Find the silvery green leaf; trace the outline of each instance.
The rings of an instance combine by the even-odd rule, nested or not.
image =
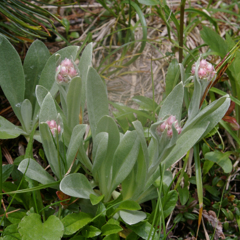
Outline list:
[[[165,92],[166,96],[170,94],[173,89],[177,84],[179,80],[180,72],[178,61],[175,59],[173,59],[169,65],[167,73],[165,83],[166,81],[166,85]]]
[[[67,108],[67,117],[68,125],[71,130],[79,123],[80,105],[81,92],[82,86],[82,81],[80,77],[76,77],[72,79],[69,85],[69,86],[66,98]]]
[[[57,121],[57,113],[58,115],[56,108],[54,100],[52,97],[52,96],[49,92],[44,99],[40,110],[39,119],[40,123],[45,122],[50,120],[54,120]]]
[[[174,147],[169,155],[163,160],[161,164],[165,166],[165,169],[168,169],[171,165],[175,163],[183,157],[189,149],[193,147],[196,142],[200,139],[208,127],[208,125],[211,123],[207,122],[199,122],[201,123],[197,124],[193,127],[187,131],[181,134],[178,139],[175,146]]]
[[[67,195],[79,198],[90,199],[90,194],[96,195],[94,191],[93,192],[92,187],[86,176],[80,173],[75,173],[68,175],[62,179],[61,183],[60,184],[60,190]]]
[[[24,99],[25,89],[25,80],[24,73],[21,60],[16,50],[6,38],[1,35],[0,36],[0,74],[0,84],[3,91],[8,100],[11,105],[14,112],[23,125],[20,109],[22,103]]]
[[[137,132],[138,136],[140,140],[140,148],[138,157],[136,162],[132,170],[126,178],[122,183],[122,191],[123,199],[130,199],[130,198],[134,199],[141,193],[146,182],[148,167],[149,163],[149,159],[147,146],[142,125],[139,121],[134,121],[133,124]]]
[[[27,172],[26,173],[26,176],[34,180],[43,184],[48,184],[54,182],[55,182],[54,178],[41,166],[35,160],[28,158],[23,160],[22,160],[17,169],[23,173]]]
[[[22,104],[21,107],[21,113],[23,121],[24,127],[24,128],[29,135],[31,131],[33,126],[31,125],[33,124],[32,119],[32,106],[31,102],[27,99],[25,99]]]
[[[119,145],[115,152],[113,159],[112,178],[112,183],[111,190],[114,190],[117,186],[119,184],[126,178],[131,171],[133,167],[136,162],[139,152],[140,145],[140,141],[137,134],[136,130],[130,132],[126,132]]]
[[[109,191],[111,183],[111,175],[113,163],[113,157],[116,150],[118,146],[120,141],[120,137],[118,128],[114,120],[109,116],[103,116],[98,122],[97,126],[96,133],[97,134],[101,132],[105,132],[108,133],[108,144],[107,153],[105,157],[104,163],[101,167],[101,172],[100,177],[101,175],[101,181],[99,178],[99,180],[107,191]],[[93,139],[94,145],[95,143],[95,139]],[[104,190],[105,197],[107,195]]]
[[[47,123],[43,122],[39,124],[41,139],[43,146],[45,154],[53,172],[57,177],[59,180],[65,173],[65,169],[63,163],[61,158],[60,160],[60,164],[59,166],[58,157],[58,152],[56,148],[54,143],[52,134]]]
[[[141,211],[133,211],[127,210],[123,210],[119,212],[121,217],[124,222],[130,225],[136,224],[140,222],[145,219],[147,215],[145,215],[147,214]]]
[[[27,133],[20,128],[21,127],[16,126],[1,116],[0,117],[0,139],[10,139],[15,138],[22,134],[23,135],[27,135]]]
[[[109,115],[108,104],[108,99],[106,91],[106,88],[101,78],[98,74],[96,70],[94,68],[90,67],[88,72],[87,81],[87,104],[89,120],[93,138],[94,139],[96,135],[96,131],[98,122],[103,116],[108,115]]]
[[[102,191],[104,195],[107,190],[108,182],[106,181],[106,177],[108,180],[108,176],[106,176],[106,171],[104,161],[106,158],[108,147],[108,142],[109,136],[108,138],[108,133],[104,132],[100,132],[100,133],[96,135],[94,142],[93,149],[93,166],[92,171],[94,178],[96,182],[99,182],[101,191]]]
[[[164,101],[159,113],[158,120],[160,120],[167,116],[172,115],[177,117],[175,118],[179,121],[181,120],[182,106],[183,102],[184,92],[183,84],[181,81],[179,84],[174,87],[174,88]]]
[[[40,85],[37,85],[35,90],[35,94],[39,105],[41,107],[42,104],[44,99],[48,93],[49,91],[44,87]]]
[[[78,69],[79,67],[80,74],[82,81],[82,87],[80,97],[81,95],[81,105],[82,113],[83,113],[85,105],[86,97],[86,87],[87,77],[89,66],[92,66],[92,47],[93,49],[92,43],[89,43],[85,48],[83,51],[81,56],[80,59]]]
[[[230,104],[230,100],[229,95],[226,95],[211,103],[206,107],[199,112],[193,119],[188,119],[183,128],[182,134],[183,133],[194,126],[195,125],[201,122],[205,122],[205,123],[209,122],[208,128],[206,130],[205,134],[206,134],[211,131],[222,118],[225,114]]]
[[[35,95],[35,88],[39,81],[41,73],[47,61],[50,56],[49,50],[43,42],[39,40],[35,40],[31,45],[28,50],[25,58],[23,66],[25,75],[25,89],[26,87],[25,94],[25,98],[30,100],[31,103],[34,108],[35,105],[36,98]]]
[[[73,162],[81,144],[83,144],[83,136],[86,130],[87,125],[76,125],[73,130],[72,133],[72,134],[68,148],[66,156],[67,162],[67,169],[69,169]]]

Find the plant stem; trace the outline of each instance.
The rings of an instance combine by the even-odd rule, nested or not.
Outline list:
[[[184,12],[186,0],[181,0],[180,9],[180,26],[179,41],[179,63],[182,63],[183,57],[183,39],[184,23]]]
[[[198,236],[198,233],[201,222],[202,217],[203,205],[203,191],[202,180],[201,169],[199,153],[199,143],[196,143],[194,147],[194,159],[195,163],[196,179],[197,191],[199,203],[199,212],[198,227],[196,237]]]

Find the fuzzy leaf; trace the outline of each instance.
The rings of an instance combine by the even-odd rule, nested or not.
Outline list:
[[[93,192],[92,187],[86,176],[80,173],[73,173],[64,177],[60,184],[60,190],[66,194],[74,197],[88,199],[90,198],[90,194],[96,195],[94,191]]]
[[[93,65],[92,64],[92,47],[93,49],[92,43],[89,43],[85,48],[83,51],[81,56],[80,59],[78,69],[79,67],[80,74],[82,81],[82,87],[80,97],[81,95],[81,108],[83,112],[85,104],[86,98],[86,91],[87,77],[89,66]]]
[[[20,106],[24,99],[25,87],[25,80],[24,73],[20,57],[15,49],[7,39],[1,35],[0,36],[0,74],[0,84],[3,91],[8,100],[11,105],[14,112],[22,124],[21,112],[20,114]]]
[[[54,178],[41,166],[34,160],[29,158],[22,160],[17,169],[23,173],[26,171],[26,176],[34,180],[43,184],[47,184],[55,182]],[[27,172],[26,170],[27,168]]]
[[[80,77],[75,77],[70,82],[67,94],[67,118],[68,124],[71,130],[79,123],[80,105],[82,82],[82,81]]]
[[[10,139],[18,137],[21,134],[28,134],[20,128],[21,127],[16,126],[1,116],[0,117],[0,139]]]
[[[184,90],[182,82],[181,82],[176,86],[174,88],[164,101],[164,102],[161,108],[158,118],[158,120],[162,119],[168,115],[171,115],[176,116],[177,120],[181,120],[182,107],[184,92]]]
[[[75,126],[72,132],[72,134],[68,148],[66,157],[67,159],[67,169],[69,169],[71,165],[74,160],[77,153],[81,144],[83,144],[83,136],[86,130],[87,125],[82,125],[78,124],[80,125]]]
[[[31,102],[27,99],[25,99],[22,104],[21,107],[21,115],[23,120],[24,128],[28,134],[29,133],[30,133],[32,129],[32,106]]]
[[[140,141],[135,130],[131,132],[127,132],[122,139],[114,155],[113,161],[113,165],[112,176],[113,176],[112,181],[112,185],[111,190],[114,190],[117,186],[119,184],[126,178],[131,171],[137,159],[137,158],[139,151],[140,145]]]
[[[106,90],[106,88],[101,78],[98,74],[94,68],[90,67],[88,72],[87,81],[87,104],[89,120],[92,133],[94,139],[96,135],[96,131],[98,122],[103,116],[108,115],[109,115],[108,104],[108,100]]]
[[[147,215],[146,214],[146,213],[139,211],[131,211],[123,210],[125,211],[120,211],[120,215],[124,222],[130,225],[132,225],[140,222],[145,219]]]
[[[25,57],[23,66],[25,75],[25,84],[26,88],[25,93],[25,98],[30,100],[32,106],[35,106],[36,98],[34,94],[35,92],[36,85],[38,84],[40,77],[42,71],[47,61],[50,56],[49,50],[48,49],[42,41],[36,40],[31,45],[27,52],[26,57]]]

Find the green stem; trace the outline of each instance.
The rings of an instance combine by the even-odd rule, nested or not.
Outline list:
[[[201,223],[202,214],[203,206],[203,193],[202,178],[201,169],[199,153],[199,143],[196,143],[194,147],[194,157],[195,165],[196,179],[197,191],[199,203],[199,212],[198,227],[196,236],[197,238],[199,228]]]
[[[184,12],[186,0],[181,0],[180,9],[180,26],[179,41],[179,63],[182,63],[183,57],[183,40],[184,24]]]

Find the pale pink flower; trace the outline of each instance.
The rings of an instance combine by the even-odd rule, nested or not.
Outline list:
[[[208,62],[204,59],[203,58],[200,62],[198,70],[198,77],[201,79],[207,79],[209,81],[213,79],[216,73],[216,72],[212,64]],[[193,64],[192,68],[191,73],[194,75],[196,71],[196,64],[197,63]]]
[[[160,125],[157,127],[157,131],[160,135],[166,128],[167,130],[167,135],[170,137],[172,137],[173,133],[172,129],[172,125],[174,126],[178,133],[179,134],[181,133],[182,129],[179,125],[178,120],[175,118],[177,117],[172,115]]]
[[[46,122],[48,125],[53,136],[54,138],[58,132],[59,135],[61,133],[61,129],[60,125],[57,124],[55,120],[48,120],[50,121],[46,121]]]
[[[70,82],[72,78],[78,75],[78,71],[76,69],[74,63],[69,59],[67,58],[66,57],[56,69],[57,75],[56,79],[58,83],[66,83]]]

